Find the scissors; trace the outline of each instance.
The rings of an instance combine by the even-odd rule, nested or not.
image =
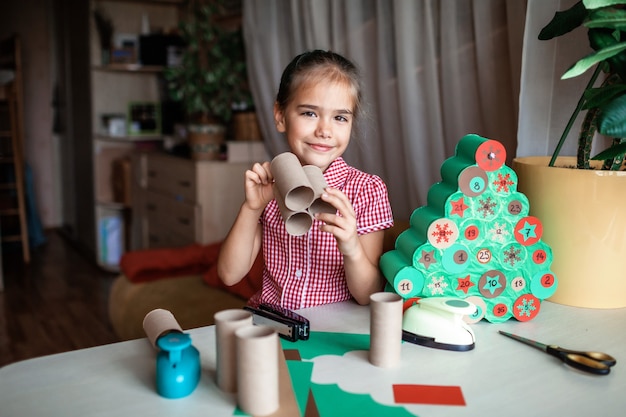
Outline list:
[[[577,369],[587,372],[600,375],[605,375],[610,372],[610,368],[616,364],[616,360],[612,356],[605,353],[592,351],[582,351],[570,350],[554,345],[548,345],[507,332],[499,331],[499,333],[506,336],[541,350],[549,354],[558,358],[568,365]]]

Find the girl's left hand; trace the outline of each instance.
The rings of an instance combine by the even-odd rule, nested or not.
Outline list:
[[[337,242],[339,251],[345,256],[351,257],[358,253],[360,245],[356,228],[357,223],[355,213],[350,201],[342,191],[334,188],[328,187],[325,192],[321,197],[323,201],[327,202],[337,209],[338,214],[319,213],[314,217],[324,223],[319,227],[323,231],[333,234]]]

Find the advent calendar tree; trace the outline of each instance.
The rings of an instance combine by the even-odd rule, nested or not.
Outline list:
[[[380,261],[380,266],[391,288],[406,300],[413,298],[447,296],[463,298],[475,304],[479,310],[468,320],[477,321],[484,318],[491,322],[501,322],[513,317],[521,321],[529,321],[539,313],[541,300],[551,296],[557,288],[557,279],[550,269],[553,251],[541,239],[543,228],[539,219],[529,215],[529,202],[525,195],[517,191],[517,174],[505,164],[506,151],[500,142],[475,135],[467,135],[458,142],[454,156],[443,162],[441,169],[442,181],[433,185],[429,191],[426,205],[416,209],[411,215],[409,228],[398,236],[394,250],[384,253]]]

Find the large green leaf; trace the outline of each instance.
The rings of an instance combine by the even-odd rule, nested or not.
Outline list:
[[[572,78],[580,75],[599,62],[606,60],[618,54],[626,49],[626,42],[622,42],[599,50],[588,55],[578,61],[571,67],[566,72],[560,79],[565,79]]]
[[[541,40],[548,40],[565,34],[582,25],[583,22],[587,16],[588,11],[585,8],[581,0],[571,7],[571,8],[564,11],[557,11],[550,22],[541,30],[538,39]]]
[[[626,143],[621,143],[611,147],[599,153],[595,156],[590,159],[594,160],[603,160],[612,159],[616,157],[620,157],[626,154]]]
[[[605,105],[619,95],[626,93],[626,85],[622,84],[614,84],[588,90],[584,92],[585,102],[583,109],[587,109],[599,107]]]
[[[584,6],[588,9],[596,9],[609,6],[622,4],[626,4],[626,0],[583,0]]]
[[[583,22],[583,25],[588,28],[605,28],[621,30],[626,29],[626,9],[609,8],[607,9],[601,9],[592,11],[589,15],[589,18]]]
[[[598,131],[606,136],[621,137],[619,138],[626,137],[626,95],[621,95],[606,105],[600,108],[600,113],[598,116],[597,123]]]

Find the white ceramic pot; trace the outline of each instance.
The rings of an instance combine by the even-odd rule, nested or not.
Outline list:
[[[528,196],[531,214],[539,218],[543,225],[543,239],[553,250],[552,268],[559,281],[557,291],[549,300],[562,304],[581,307],[604,308],[626,307],[626,172],[572,169],[576,162],[574,157],[559,157],[554,167],[548,167],[550,157],[524,157],[514,159],[512,165],[518,176],[518,190]]]

